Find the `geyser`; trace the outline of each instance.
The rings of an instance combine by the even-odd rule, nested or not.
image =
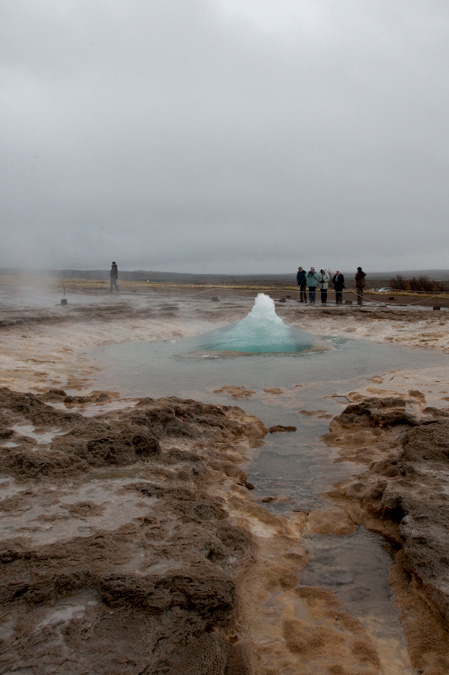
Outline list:
[[[286,353],[299,352],[310,349],[313,343],[310,335],[289,326],[276,314],[273,300],[263,293],[259,293],[256,298],[254,306],[248,315],[242,320],[227,327],[209,332],[197,338],[195,350],[243,353]]]

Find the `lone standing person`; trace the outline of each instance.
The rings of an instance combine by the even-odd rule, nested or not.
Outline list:
[[[363,302],[363,298],[364,288],[366,284],[365,280],[366,274],[361,267],[357,267],[357,271],[355,275],[355,279],[357,292],[357,304],[362,306]]]
[[[114,287],[117,292],[119,292],[119,289],[117,284],[118,274],[118,269],[117,264],[114,260],[111,265],[110,276],[110,293],[114,293],[113,292]]]
[[[299,292],[298,301],[302,303],[307,303],[306,294],[306,273],[302,266],[300,266],[297,273],[296,277],[297,279],[297,283],[299,287]]]
[[[318,283],[318,276],[316,272],[314,267],[311,267],[307,274],[306,281],[309,292],[309,304],[315,304],[316,300],[316,290]]]
[[[332,279],[334,291],[335,289],[335,304],[342,304],[342,300],[343,290],[345,287],[344,280],[344,276],[338,269]]]
[[[321,304],[327,304],[327,299],[328,283],[330,279],[329,273],[325,269],[321,269],[318,277],[318,281],[320,288],[321,300]]]

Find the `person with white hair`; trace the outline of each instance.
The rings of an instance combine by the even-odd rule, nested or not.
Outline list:
[[[327,302],[327,297],[328,285],[330,278],[330,274],[325,270],[321,268],[318,278],[318,282],[320,290],[321,298],[321,304],[325,305]]]

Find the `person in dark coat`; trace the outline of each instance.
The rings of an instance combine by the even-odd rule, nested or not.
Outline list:
[[[306,303],[307,301],[306,296],[307,298],[306,285],[306,273],[304,269],[300,266],[298,267],[298,271],[296,276],[299,289],[298,301]]]
[[[111,265],[110,276],[110,293],[112,293],[114,288],[118,293],[119,292],[118,283],[117,285],[118,273],[118,268],[117,264],[114,260]]]
[[[361,267],[357,267],[357,271],[355,275],[355,279],[357,292],[357,304],[362,306],[363,302],[363,298],[364,288],[366,284],[365,280],[366,274]]]
[[[345,288],[344,280],[344,276],[338,269],[332,279],[334,291],[335,289],[335,304],[342,304],[343,289]]]

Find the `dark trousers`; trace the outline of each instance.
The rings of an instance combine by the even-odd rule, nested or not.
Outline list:
[[[302,302],[307,302],[306,283],[307,282],[304,282],[299,285],[299,301]]]
[[[357,286],[357,303],[358,305],[362,305],[363,303],[363,296],[364,288],[362,287]]]
[[[327,289],[320,289],[321,298],[321,302],[322,304],[326,304],[327,302]]]
[[[316,287],[309,287],[309,301],[311,304],[315,304],[316,298]]]
[[[342,298],[343,292],[341,291],[335,291],[335,303],[338,304],[342,304]]]

